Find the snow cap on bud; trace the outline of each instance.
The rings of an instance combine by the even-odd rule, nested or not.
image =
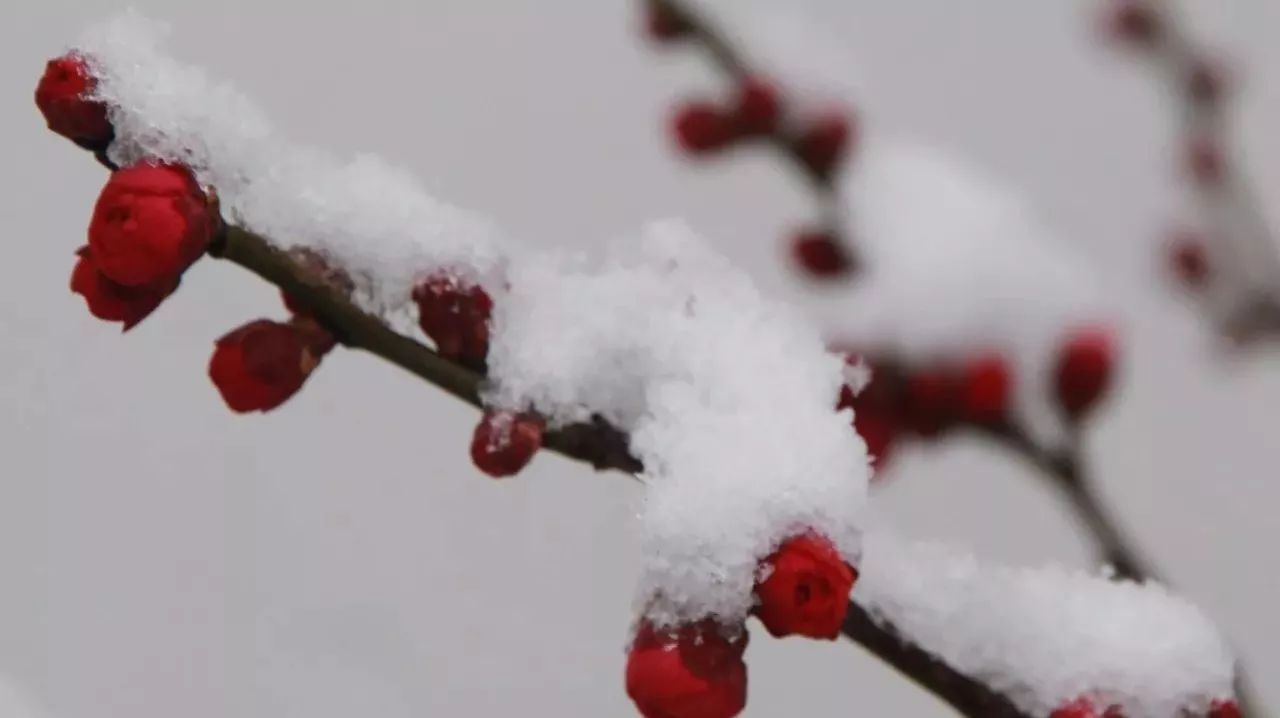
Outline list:
[[[470,452],[474,464],[485,473],[497,479],[515,475],[525,467],[542,445],[544,422],[537,416],[506,411],[486,411],[474,432]]]
[[[1109,329],[1099,326],[1091,326],[1075,330],[1068,335],[1059,350],[1055,374],[1056,400],[1069,419],[1078,420],[1095,407],[1110,387],[1114,371],[1115,351],[1113,334]]]
[[[123,330],[127,331],[147,317],[176,287],[176,282],[167,288],[146,286],[132,287],[119,284],[102,274],[94,261],[92,252],[86,245],[77,251],[78,258],[71,277],[70,288],[73,293],[82,295],[92,315],[102,320],[123,322]]]
[[[244,325],[217,340],[209,366],[208,373],[228,407],[238,413],[269,411],[279,406],[298,392],[322,358],[333,346],[332,338],[309,319],[287,323],[261,319]]]
[[[836,548],[828,539],[816,533],[806,533],[784,541],[774,553],[762,562],[755,591],[760,604],[754,610],[766,629],[776,637],[796,634],[819,639],[833,639],[838,636],[846,614],[849,596],[858,573],[845,562]]]
[[[43,115],[50,130],[74,141],[81,146],[95,151],[105,149],[112,141],[113,131],[107,117],[107,110],[104,104],[91,98],[96,82],[85,59],[74,53],[49,60],[35,91],[35,103]]]
[[[487,356],[489,345],[489,321],[493,306],[492,299],[481,286],[466,281],[451,273],[438,272],[421,281],[414,289],[412,296],[419,308],[419,324],[425,334],[435,342],[438,352],[447,358],[480,364]]]
[[[740,713],[746,705],[747,673],[742,657],[747,643],[747,632],[740,627],[734,640],[728,639],[713,621],[705,621],[670,631],[662,631],[646,622],[640,626],[630,648],[625,672],[626,690],[641,715],[647,718],[732,718]]]
[[[188,170],[180,166],[142,163],[112,173],[95,206],[88,233],[88,241],[98,270],[121,285],[162,287],[173,284],[187,268],[202,255],[213,237],[216,219],[207,199]]]

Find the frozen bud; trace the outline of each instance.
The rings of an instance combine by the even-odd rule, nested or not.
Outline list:
[[[805,231],[798,234],[793,238],[791,248],[794,261],[811,277],[819,279],[828,279],[842,276],[851,271],[853,264],[847,252],[831,233],[823,231]]]
[[[209,365],[209,375],[228,407],[236,412],[269,411],[279,406],[298,392],[325,353],[334,345],[315,326],[278,322],[262,319],[244,325],[219,339]]]
[[[1149,0],[1114,0],[1108,11],[1107,22],[1109,34],[1119,40],[1137,45],[1150,45],[1159,39],[1162,29],[1160,16]]]
[[[747,643],[747,633],[741,627],[735,639],[727,639],[712,621],[705,621],[670,631],[660,631],[647,622],[641,625],[630,648],[626,666],[626,690],[641,715],[647,718],[732,718],[740,713],[746,705],[747,673],[742,657]]]
[[[43,115],[50,130],[74,141],[81,146],[95,151],[105,149],[112,141],[113,131],[107,117],[107,110],[104,104],[91,98],[96,82],[85,59],[79,55],[68,54],[49,61],[35,91],[35,103]]]
[[[1112,333],[1104,327],[1086,327],[1070,333],[1059,349],[1055,377],[1056,399],[1067,416],[1073,420],[1079,420],[1101,400],[1111,385],[1115,359],[1115,348]]]
[[[489,322],[493,306],[492,299],[482,287],[467,282],[450,273],[437,273],[420,282],[413,291],[413,298],[419,309],[419,325],[427,336],[431,338],[442,356],[474,363],[483,362],[488,353],[489,341]]]
[[[1180,230],[1175,232],[1170,242],[1169,251],[1170,268],[1178,280],[1185,286],[1192,289],[1198,289],[1204,286],[1209,278],[1210,268],[1203,237],[1197,233],[1189,230]]]
[[[904,409],[907,423],[915,432],[924,437],[932,437],[951,427],[958,417],[962,388],[958,378],[945,368],[914,371],[907,377]]]
[[[738,139],[739,135],[732,116],[714,104],[703,102],[690,102],[679,108],[675,115],[672,128],[679,147],[686,153],[692,155],[705,155],[725,148]]]
[[[997,423],[1004,419],[1008,408],[1012,385],[1011,370],[1004,358],[996,354],[988,354],[968,361],[963,369],[961,401],[965,417],[969,421],[985,424]]]
[[[1208,718],[1242,718],[1243,714],[1237,702],[1230,699],[1219,699],[1212,702],[1209,712]]]
[[[795,152],[810,171],[818,177],[827,178],[831,175],[849,151],[854,139],[854,129],[852,117],[846,112],[839,110],[830,110],[811,119],[801,127],[793,142]]]
[[[834,545],[822,535],[807,533],[785,540],[774,553],[762,562],[755,590],[759,603],[754,611],[771,635],[781,637],[794,634],[821,639],[833,639],[838,636],[846,614],[849,597],[858,573],[846,563]]]
[[[189,171],[181,166],[143,163],[113,172],[95,206],[88,233],[88,243],[98,270],[120,285],[163,287],[171,286],[189,266],[203,254],[213,237],[217,219],[206,197]]]
[[[768,135],[776,130],[782,113],[781,103],[776,86],[761,77],[749,77],[740,82],[734,114],[734,120],[740,132],[747,135]]]
[[[1227,162],[1220,143],[1216,138],[1206,135],[1198,135],[1190,138],[1184,147],[1186,170],[1192,180],[1202,186],[1215,186],[1221,184],[1227,169]]]
[[[78,258],[71,277],[70,285],[71,291],[83,297],[92,315],[105,321],[122,322],[126,332],[149,315],[176,287],[176,283],[166,288],[148,286],[130,287],[116,283],[101,273],[93,259],[92,251],[86,246],[77,251]]]
[[[688,20],[667,2],[660,0],[649,0],[646,4],[646,29],[649,37],[658,42],[669,42],[684,38],[692,33],[693,28]]]
[[[497,478],[513,476],[523,469],[542,446],[544,424],[540,417],[506,411],[485,412],[474,432],[470,450],[473,463],[487,475]]]
[[[1185,79],[1187,96],[1194,102],[1201,105],[1213,105],[1221,99],[1226,89],[1226,74],[1221,66],[1203,58],[1194,60],[1187,70]]]

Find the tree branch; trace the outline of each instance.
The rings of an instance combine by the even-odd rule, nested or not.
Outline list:
[[[478,372],[445,359],[426,346],[387,327],[380,319],[360,309],[341,293],[320,282],[286,252],[272,246],[266,239],[239,227],[229,225],[210,249],[210,255],[242,266],[280,288],[312,314],[342,345],[367,352],[399,367],[471,405],[480,407],[480,390],[485,377]],[[890,623],[874,620],[863,608],[850,601],[843,634],[964,715],[974,718],[1033,718],[1017,710],[1009,700],[992,689],[964,675],[900,635]],[[592,422],[572,425],[547,432],[544,446],[569,458],[582,461],[600,470],[612,469],[635,475],[644,469],[641,463],[629,454],[626,434],[599,419]]]

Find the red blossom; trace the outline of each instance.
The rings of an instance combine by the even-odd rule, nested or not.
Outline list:
[[[627,693],[645,718],[731,718],[739,714],[746,705],[747,673],[742,657],[747,643],[747,633],[743,628],[733,640],[726,639],[718,627],[709,620],[668,632],[658,630],[646,622],[640,626],[629,652],[625,676]]]
[[[89,243],[99,270],[119,284],[130,286],[163,286],[173,283],[205,250],[212,238],[216,221],[205,196],[187,169],[172,165],[138,164],[113,173],[99,196],[88,231]]]
[[[1109,389],[1114,371],[1115,353],[1114,340],[1110,331],[1102,327],[1085,327],[1069,334],[1060,348],[1055,373],[1056,398],[1060,406],[1069,418],[1078,420],[1096,405]]]
[[[848,152],[853,141],[854,130],[852,118],[847,112],[839,110],[830,110],[811,119],[800,131],[794,141],[795,150],[808,168],[815,174],[824,178],[829,177]]]
[[[491,298],[481,286],[464,281],[454,274],[441,272],[428,277],[415,287],[412,297],[419,307],[419,326],[435,342],[438,352],[444,357],[476,363],[483,362],[488,353],[489,341],[489,321],[493,306]]]
[[[97,82],[84,58],[73,53],[49,60],[35,91],[35,103],[43,115],[49,129],[72,140],[85,147],[96,150],[106,148],[110,143],[113,133],[104,104],[91,98]]]
[[[127,331],[147,317],[176,287],[176,283],[166,288],[154,288],[149,286],[131,287],[118,284],[101,273],[97,267],[90,249],[86,246],[77,251],[78,258],[70,280],[70,288],[73,293],[82,295],[92,315],[105,321],[118,321],[123,323],[123,329]]]
[[[689,102],[678,109],[674,117],[672,126],[675,137],[681,149],[689,155],[702,155],[723,149],[738,139],[739,134],[733,118],[730,114],[713,104],[704,102]]]
[[[775,638],[795,634],[822,639],[833,639],[838,636],[847,610],[848,599],[858,573],[845,562],[836,548],[828,539],[817,534],[807,533],[785,540],[776,552],[762,562],[763,580],[758,582],[755,591],[760,604],[754,610],[765,627]]]
[[[501,478],[515,475],[525,467],[542,445],[544,422],[537,416],[504,411],[485,413],[474,432],[470,450],[473,463],[486,474],[496,478]]]
[[[307,320],[285,323],[261,319],[246,324],[217,340],[209,366],[209,375],[229,408],[236,412],[269,411],[279,406],[298,392],[325,353],[333,346],[332,339],[312,322]]]
[[[813,278],[834,278],[845,274],[851,269],[852,263],[847,253],[830,233],[822,231],[804,231],[795,236],[791,247],[793,256],[798,265]]]

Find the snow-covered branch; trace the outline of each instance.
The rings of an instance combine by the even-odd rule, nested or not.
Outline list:
[[[756,618],[770,635],[832,639],[843,633],[968,716],[1086,716],[1095,710],[1152,718],[1184,712],[1229,717],[1232,660],[1213,627],[1195,609],[1157,585],[1117,584],[1096,576],[987,567],[962,554],[907,544],[869,531],[867,446],[850,425],[863,409],[836,405],[847,385],[846,362],[796,310],[763,297],[750,280],[680,223],[659,223],[595,263],[515,246],[482,219],[432,198],[407,175],[370,156],[345,163],[277,136],[244,97],[162,54],[153,24],[130,16],[88,33],[71,54],[51,62],[36,99],[51,128],[90,150],[114,172],[99,198],[71,283],[97,317],[134,326],[175,293],[186,268],[206,254],[243,266],[281,289],[290,320],[255,320],[218,339],[208,374],[233,411],[269,411],[292,397],[337,345],[379,356],[484,411],[470,448],[477,467],[496,478],[515,474],[544,446],[602,469],[625,471],[645,483],[640,523],[642,553],[626,678],[627,691],[645,716],[729,718],[746,706],[746,621]],[[1139,624],[1117,633],[1111,619]]]

